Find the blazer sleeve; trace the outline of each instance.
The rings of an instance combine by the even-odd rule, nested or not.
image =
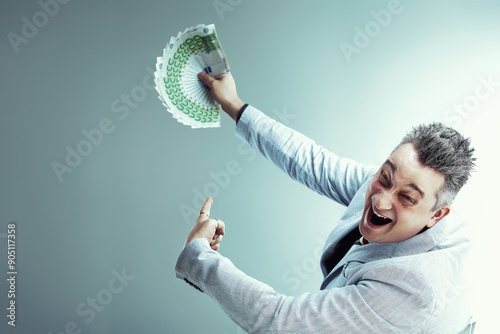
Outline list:
[[[300,182],[309,188],[339,203],[347,206],[357,191],[373,172],[373,167],[370,168],[346,158],[340,158],[304,135],[270,118],[252,106],[247,106],[236,126],[236,135],[260,152],[293,179]]]
[[[391,274],[387,274],[388,269],[382,267],[366,274],[357,284],[302,294],[296,297],[285,296],[274,291],[271,287],[252,278],[236,268],[230,260],[211,250],[206,239],[200,238],[192,241],[185,247],[178,260],[176,267],[176,276],[186,281],[214,299],[232,320],[249,333],[344,333],[418,333],[425,325],[426,320],[430,317],[435,307],[432,290],[424,278],[409,267],[388,268]]]

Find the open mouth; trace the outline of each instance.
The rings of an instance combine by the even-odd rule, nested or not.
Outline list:
[[[371,223],[375,225],[380,226],[388,224],[392,222],[392,219],[386,217],[378,214],[373,210],[372,206],[370,206],[370,211],[369,209],[368,217]]]

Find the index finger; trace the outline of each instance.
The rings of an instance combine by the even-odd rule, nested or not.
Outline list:
[[[202,207],[199,215],[206,214],[208,218],[210,215],[210,209],[213,202],[213,199],[210,197],[208,197]]]

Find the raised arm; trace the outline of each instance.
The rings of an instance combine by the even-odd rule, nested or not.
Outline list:
[[[302,134],[270,118],[252,106],[248,106],[242,114],[238,115],[244,105],[243,101],[238,96],[235,83],[231,73],[220,79],[214,79],[204,73],[199,76],[210,88],[216,100],[221,104],[222,108],[233,120],[237,120],[236,134],[260,152],[291,177],[313,190],[342,204],[348,205],[356,192],[373,172],[370,168],[345,158],[340,158]]]

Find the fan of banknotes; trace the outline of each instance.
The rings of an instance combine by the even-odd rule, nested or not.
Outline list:
[[[155,87],[159,94],[159,98],[170,113],[180,122],[193,128],[220,127],[220,107],[213,97],[208,87],[198,79],[198,73],[204,71],[216,79],[229,73],[229,67],[224,53],[221,46],[213,24],[209,25],[200,24],[195,27],[186,28],[184,32],[179,32],[176,37],[172,37],[163,51],[163,57],[157,57],[155,76]]]

